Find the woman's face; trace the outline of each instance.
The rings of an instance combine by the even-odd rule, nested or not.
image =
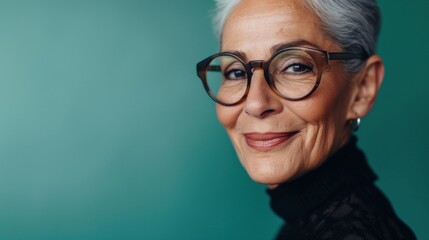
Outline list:
[[[217,114],[220,121],[227,131],[230,137],[241,162],[248,173],[255,181],[271,185],[275,185],[297,177],[319,166],[332,153],[348,141],[350,133],[350,128],[347,123],[352,117],[350,111],[352,80],[347,78],[340,61],[331,61],[324,70],[321,82],[317,90],[306,99],[298,101],[288,101],[277,96],[270,88],[263,75],[263,70],[259,68],[255,69],[252,79],[250,90],[246,99],[243,103],[230,107],[217,105]],[[315,48],[327,51],[341,51],[341,49],[323,33],[319,24],[319,19],[297,0],[242,0],[234,9],[225,24],[222,37],[222,51],[240,52],[245,55],[246,61],[257,60],[268,60],[273,53],[273,48],[280,45],[301,42],[296,46]]]

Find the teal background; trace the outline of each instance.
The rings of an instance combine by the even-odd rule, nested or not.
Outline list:
[[[211,29],[210,11],[214,8],[211,1],[192,0],[178,1],[98,1],[0,0],[0,239],[272,239],[282,222],[269,209],[265,186],[252,182],[239,164],[228,138],[216,118],[214,107],[195,74],[195,62],[217,51],[216,40]],[[426,93],[429,86],[428,76],[429,32],[425,23],[429,22],[428,1],[416,0],[411,2],[382,0],[381,5],[384,17],[378,52],[385,58],[387,73],[375,110],[365,119],[359,132],[360,144],[365,150],[373,167],[380,177],[378,184],[390,198],[398,214],[413,228],[419,239],[429,239],[427,220],[429,196],[428,186],[428,135],[429,100]]]

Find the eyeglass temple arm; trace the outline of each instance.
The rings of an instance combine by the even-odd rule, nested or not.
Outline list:
[[[211,66],[207,66],[206,71],[221,71],[221,67],[218,65],[209,65]]]
[[[353,53],[335,52],[328,52],[328,59],[331,60],[342,60],[359,59],[364,59],[368,58],[368,55],[365,53]]]

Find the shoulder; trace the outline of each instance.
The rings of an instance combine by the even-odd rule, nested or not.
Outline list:
[[[410,228],[403,223],[396,215],[390,203],[376,187],[373,186],[369,187],[365,187],[341,196],[333,201],[324,209],[321,220],[325,223],[319,228],[318,239],[376,240],[416,239]]]
[[[346,240],[412,240],[416,238],[410,228],[406,225],[397,217],[388,201],[380,191],[372,186],[370,187],[365,187],[337,195],[329,201],[322,207],[316,209],[308,216],[299,220],[295,224],[287,225],[280,231],[277,239],[293,239],[312,240],[316,239],[325,240],[331,239]]]
[[[330,218],[331,222],[326,224],[317,235],[318,235],[318,239],[336,239],[340,240],[344,239],[351,240],[378,240],[385,239],[383,236],[383,227],[377,225],[378,221],[372,220],[376,218],[375,216],[370,216],[366,217],[358,216],[352,214],[345,217],[338,219],[332,220]]]
[[[366,216],[351,214],[327,225],[316,235],[318,235],[316,239],[321,239],[326,240],[330,239],[347,240],[412,240],[416,238],[409,228],[401,222],[396,222],[396,220],[389,216],[384,216],[370,215]]]

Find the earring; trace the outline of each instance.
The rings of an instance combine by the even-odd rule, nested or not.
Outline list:
[[[357,132],[361,124],[361,119],[359,118],[357,118],[352,120],[351,119],[350,123],[352,127],[352,130],[356,132],[356,130]]]

